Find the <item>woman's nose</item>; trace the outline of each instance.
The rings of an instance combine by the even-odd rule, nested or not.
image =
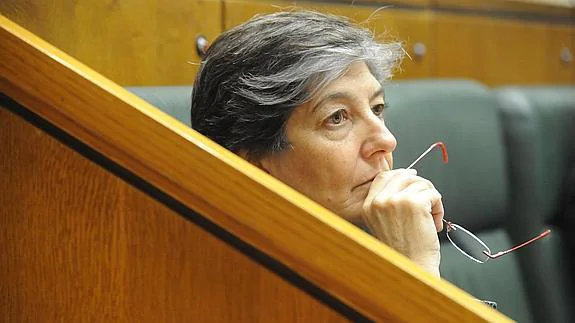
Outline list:
[[[383,120],[374,116],[374,118],[370,118],[366,123],[365,128],[365,139],[362,146],[362,154],[367,158],[379,152],[386,153],[392,153],[397,145],[397,139],[386,126]]]

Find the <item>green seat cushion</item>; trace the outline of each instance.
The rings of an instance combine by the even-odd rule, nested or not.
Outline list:
[[[441,247],[441,275],[457,286],[469,292],[478,299],[494,301],[498,303],[498,310],[507,315],[518,322],[533,322],[533,318],[527,296],[527,291],[523,283],[523,277],[517,256],[513,254],[503,257],[494,261],[490,260],[483,264],[474,263],[466,258],[449,243],[443,243]],[[500,229],[486,231],[477,235],[495,252],[508,248],[512,244],[505,230]]]
[[[191,103],[192,85],[188,86],[153,86],[131,87],[127,87],[126,89],[175,118],[189,126],[191,126]]]
[[[510,212],[512,216],[509,227],[510,236],[516,243],[526,239],[527,235],[538,233],[545,225],[553,229],[550,237],[518,253],[525,275],[529,278],[526,282],[533,308],[540,321],[559,322],[574,322],[573,310],[575,303],[573,292],[574,284],[572,276],[573,269],[569,262],[575,255],[569,255],[566,249],[567,241],[573,241],[575,232],[562,226],[558,216],[562,214],[562,195],[566,188],[575,184],[567,182],[569,172],[574,170],[575,156],[575,86],[516,86],[497,89],[495,93],[499,105],[505,133],[511,192],[510,201]]]
[[[505,166],[503,141],[497,107],[489,90],[479,83],[461,80],[421,80],[390,83],[385,89],[386,102],[390,103],[390,108],[386,115],[386,123],[399,140],[394,159],[394,167],[406,167],[434,142],[443,140],[449,153],[449,164],[443,164],[440,151],[433,152],[415,166],[420,175],[431,180],[442,194],[447,219],[474,230],[482,230],[503,225],[507,211],[508,186]]]

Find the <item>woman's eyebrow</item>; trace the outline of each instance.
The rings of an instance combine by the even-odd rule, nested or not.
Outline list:
[[[347,92],[334,92],[328,94],[319,100],[317,104],[312,108],[312,115],[323,103],[328,102],[333,100],[346,99],[350,100],[352,99],[352,95],[351,95]],[[383,87],[379,87],[371,96],[368,101],[372,101],[374,100],[380,96],[384,97],[384,92]]]
[[[334,92],[328,94],[319,100],[316,105],[312,108],[312,114],[321,106],[326,102],[333,101],[331,100],[347,99],[351,99],[351,97],[348,93],[344,92]]]

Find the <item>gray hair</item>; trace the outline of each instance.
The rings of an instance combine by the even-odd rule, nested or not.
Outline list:
[[[389,79],[403,57],[404,52],[399,42],[377,43],[371,31],[353,24],[346,18],[308,11],[292,11],[259,16],[221,34],[209,48],[201,64],[194,86],[192,101],[192,127],[233,152],[243,152],[251,160],[256,160],[268,154],[281,151],[289,145],[285,132],[285,125],[294,108],[306,103],[331,82],[344,74],[353,62],[363,61],[377,80],[382,84]]]

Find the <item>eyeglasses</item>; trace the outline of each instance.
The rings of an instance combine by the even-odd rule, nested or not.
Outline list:
[[[489,260],[498,258],[528,245],[540,239],[549,235],[551,231],[548,229],[536,236],[522,243],[507,250],[498,252],[493,254],[488,246],[484,242],[471,232],[461,226],[449,221],[443,219],[443,221],[446,225],[446,233],[449,240],[456,249],[469,258],[479,263],[484,263]],[[438,147],[441,149],[444,163],[448,163],[448,157],[447,150],[443,142],[437,142],[433,144],[424,152],[410,165],[406,169],[410,169],[414,166],[424,157],[435,148]]]

